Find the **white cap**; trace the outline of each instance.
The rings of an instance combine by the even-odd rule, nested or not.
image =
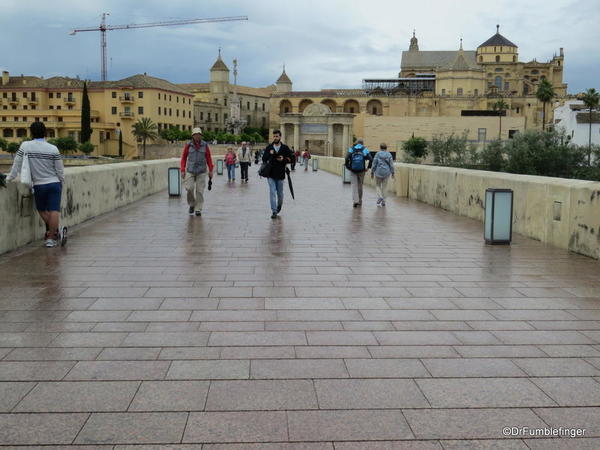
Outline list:
[[[197,128],[193,128],[192,133],[192,135],[197,134],[202,134],[202,129],[198,127]]]

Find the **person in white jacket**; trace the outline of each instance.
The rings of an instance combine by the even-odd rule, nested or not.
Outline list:
[[[56,247],[60,241],[62,247],[66,242],[66,226],[59,233],[59,222],[62,187],[65,180],[62,158],[57,147],[45,141],[46,128],[43,122],[33,122],[30,127],[31,134],[33,139],[22,143],[16,155],[14,162],[7,180],[14,180],[22,169],[24,159],[27,158],[31,175],[36,207],[46,226],[45,241],[46,247]]]
[[[252,158],[252,152],[247,142],[243,141],[240,148],[237,151],[237,161],[240,163],[241,179],[242,182],[248,182],[248,169],[251,164]]]

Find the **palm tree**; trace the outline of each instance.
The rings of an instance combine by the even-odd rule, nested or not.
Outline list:
[[[509,105],[502,99],[500,99],[494,103],[492,107],[493,107],[493,110],[498,112],[499,120],[499,135],[498,139],[501,140],[501,119],[505,112],[509,107]]]
[[[592,140],[591,136],[592,130],[592,109],[597,108],[600,102],[600,93],[594,88],[590,88],[584,93],[580,97],[583,101],[587,108],[589,108],[589,136],[588,159],[588,166],[591,165],[591,156]]]
[[[542,129],[545,130],[546,116],[546,103],[552,100],[556,95],[553,88],[552,84],[544,77],[539,84],[536,94],[537,99],[543,102],[543,114]]]
[[[143,159],[146,159],[146,141],[149,140],[153,141],[158,138],[157,125],[153,123],[151,119],[146,117],[142,117],[132,126],[133,130],[133,134],[137,139],[141,139],[143,144]]]

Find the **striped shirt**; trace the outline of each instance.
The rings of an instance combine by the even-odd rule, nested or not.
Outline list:
[[[23,158],[26,153],[29,158],[30,168],[33,186],[58,182],[64,183],[64,169],[61,156],[56,146],[50,144],[43,139],[35,139],[30,141],[26,141],[22,143],[16,155],[9,177],[11,179],[16,178],[17,174],[21,172]]]

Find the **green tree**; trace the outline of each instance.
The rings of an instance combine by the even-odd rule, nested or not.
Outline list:
[[[420,137],[416,137],[412,136],[412,137],[403,143],[403,149],[410,157],[418,160],[427,156],[428,152],[427,146],[427,142],[424,138]]]
[[[62,137],[57,138],[49,139],[48,142],[54,145],[58,148],[60,152],[65,154],[77,151],[78,146],[77,142],[71,137]]]
[[[94,151],[94,145],[90,143],[92,142],[86,141],[88,142],[84,142],[79,145],[79,150],[83,153],[87,155],[88,155]]]
[[[9,142],[2,138],[0,138],[0,149],[4,150],[5,152],[7,149],[8,143]]]
[[[82,98],[81,125],[80,142],[83,143],[90,141],[91,136],[92,132],[91,123],[91,117],[90,104],[87,87],[87,83],[84,82]]]
[[[458,136],[453,133],[448,136],[438,135],[439,136],[434,136],[428,147],[434,158],[434,163],[442,165],[451,166],[463,167],[468,164],[472,163],[470,156],[473,154],[468,145],[468,132],[466,129],[462,135]]]
[[[499,121],[499,132],[498,139],[501,140],[502,121],[502,117],[507,112],[505,111],[509,109],[509,105],[502,99],[498,99],[493,105],[493,110],[497,112],[498,113]]]
[[[587,161],[589,167],[591,165],[592,145],[592,139],[591,135],[592,131],[592,126],[593,118],[592,113],[593,109],[597,108],[600,102],[600,94],[595,88],[587,89],[585,93],[580,96],[586,106],[589,110],[589,142],[588,146]]]
[[[20,146],[18,143],[14,142],[11,142],[7,144],[6,151],[12,154],[14,154],[18,151]]]
[[[123,134],[121,130],[119,128],[118,133],[119,137],[118,142],[118,153],[119,157],[122,157],[123,155]]]
[[[483,169],[491,171],[502,171],[505,165],[505,160],[503,144],[500,140],[494,140],[487,145],[479,154],[478,157]]]
[[[550,82],[544,77],[539,84],[537,89],[536,94],[537,99],[543,103],[543,109],[542,130],[545,130],[546,118],[546,104],[552,100],[555,96],[554,88]]]
[[[153,141],[158,138],[157,125],[153,123],[151,119],[146,117],[142,117],[132,126],[133,130],[133,135],[138,139],[142,139],[143,151],[143,159],[146,159],[146,144],[147,140]]]

